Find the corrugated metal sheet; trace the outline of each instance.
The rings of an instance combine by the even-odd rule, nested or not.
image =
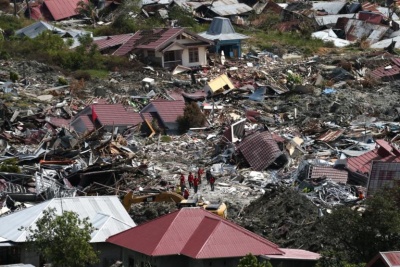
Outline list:
[[[366,40],[371,44],[372,44],[380,40],[385,34],[389,28],[388,26],[375,24],[364,21],[353,19],[349,19],[344,27],[345,33],[346,31],[347,40],[354,41],[354,40],[363,38],[367,36]]]
[[[122,56],[127,54],[133,50],[137,41],[141,38],[140,33],[141,32],[136,32],[132,37],[118,48],[113,54],[113,55]]]
[[[151,256],[182,255],[194,258],[222,258],[235,256],[236,257],[242,257],[249,253],[256,255],[267,254],[283,254],[275,244],[222,218],[200,208],[183,208],[179,210],[158,218],[152,221],[111,237],[107,241],[116,245]]]
[[[18,30],[15,33],[15,35],[20,36],[26,36],[30,38],[34,38],[36,37],[45,31],[51,31],[54,33],[56,33],[61,36],[65,34],[67,32],[46,22],[42,21],[38,21],[28,26]]]
[[[386,187],[390,188],[394,186],[399,184],[400,176],[400,162],[388,162],[372,161],[371,171],[369,177],[368,188],[367,186],[369,196],[374,194],[377,190],[382,189]]]
[[[377,4],[368,2],[363,2],[362,5],[362,10],[364,11],[377,12],[378,14],[379,10],[377,9],[378,5]]]
[[[250,252],[254,255],[260,255],[267,254],[272,255],[276,254],[281,255],[282,253],[276,245],[250,232],[223,220],[209,217],[205,217],[200,224],[201,226],[196,229],[182,250],[182,254],[196,259],[219,258],[241,257],[248,254]],[[253,235],[249,238],[250,233]]]
[[[249,163],[253,170],[259,171],[263,170],[273,163],[283,152],[279,148],[277,144],[271,135],[268,131],[258,132],[244,138],[244,140],[236,147],[243,155],[248,163]]]
[[[224,2],[229,2],[229,0],[221,0],[219,1],[215,1],[211,7],[210,8],[212,11],[220,16],[240,15],[249,12],[251,12],[253,9],[249,6],[245,4],[241,3],[226,3]]]
[[[316,140],[326,142],[330,142],[334,141],[338,138],[343,134],[345,130],[344,129],[340,129],[338,130],[328,130],[328,131],[317,138],[316,139]]]
[[[378,147],[373,150],[366,153],[360,156],[347,159],[347,169],[352,172],[357,172],[364,175],[368,175],[370,171],[371,167],[372,161],[393,162],[400,162],[400,153],[397,149],[390,145],[392,151],[388,151],[383,147]],[[386,143],[389,145],[385,140],[377,141],[381,143]],[[391,153],[395,153],[394,157]]]
[[[317,260],[319,259],[321,255],[320,254],[305,250],[299,249],[279,248],[286,254],[282,255],[274,255],[268,256],[265,258],[270,259],[284,259],[303,260]]]
[[[389,66],[383,66],[376,69],[370,72],[369,74],[373,77],[377,79],[389,79],[394,78],[400,75],[400,67],[396,65],[391,65],[390,68],[386,68]]]
[[[382,257],[387,263],[389,267],[396,267],[400,266],[400,251],[392,251],[388,252],[381,252],[379,253],[383,256]]]
[[[342,170],[336,169],[332,167],[322,166],[310,166],[308,176],[309,178],[314,179],[318,178],[325,177],[334,181],[334,182],[341,183],[347,183],[348,177],[348,173],[346,170]]]
[[[361,20],[376,24],[380,24],[383,18],[383,16],[381,14],[368,12],[362,11],[358,13],[358,19]]]
[[[22,227],[34,227],[37,220],[43,216],[43,211],[49,208],[55,208],[58,215],[65,211],[72,211],[77,213],[80,218],[88,218],[99,226],[101,226],[99,230],[93,233],[91,242],[104,242],[106,237],[119,233],[122,228],[125,230],[135,226],[135,224],[119,200],[117,196],[91,196],[89,197],[57,198],[41,203],[29,208],[15,212],[9,215],[0,218],[0,236],[14,242],[25,242],[29,232],[18,229]],[[114,218],[114,220],[100,222],[99,214]],[[104,233],[100,233],[102,228],[107,229]]]
[[[100,51],[105,49],[114,47],[125,43],[135,34],[129,33],[131,34],[125,34],[110,36],[106,36],[100,39],[94,40],[93,43],[97,45]]]
[[[312,8],[313,10],[324,11],[330,15],[335,15],[339,13],[345,6],[348,3],[345,1],[322,1],[320,2],[312,2]]]
[[[60,20],[78,15],[77,9],[78,5],[78,3],[83,0],[44,0],[44,4],[50,12],[54,20]],[[87,2],[87,0],[82,1]]]

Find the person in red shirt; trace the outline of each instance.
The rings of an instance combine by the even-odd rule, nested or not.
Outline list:
[[[209,182],[211,187],[211,191],[214,191],[214,187],[215,179],[213,176],[211,176]]]
[[[189,184],[189,188],[192,188],[193,184],[194,178],[193,174],[190,172],[189,171],[188,180]]]
[[[194,193],[197,193],[198,190],[199,180],[197,177],[197,175],[194,179],[193,185],[194,189]]]
[[[181,173],[180,180],[181,191],[183,194],[184,187],[186,186],[185,183],[185,178],[183,174],[184,173]]]
[[[201,184],[201,177],[204,171],[202,171],[204,170],[200,167],[199,166],[198,173],[199,184]]]
[[[186,187],[183,192],[183,197],[186,199],[188,199],[189,195],[189,191]]]

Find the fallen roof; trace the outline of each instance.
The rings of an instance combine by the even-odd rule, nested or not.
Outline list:
[[[126,109],[122,104],[94,104],[91,106],[92,112],[92,117],[94,112],[97,118],[97,119],[102,125],[106,125],[108,126],[112,125],[119,126],[133,126],[137,125],[142,122],[142,120],[139,114],[135,112],[131,112]]]
[[[172,122],[175,123],[178,117],[184,114],[185,102],[183,101],[155,100],[152,101],[152,102],[145,107],[140,111],[140,114],[149,112],[153,108],[154,108],[164,123],[168,123]]]
[[[20,228],[34,227],[38,219],[42,217],[44,211],[50,208],[56,208],[56,215],[61,215],[63,211],[72,211],[77,213],[81,219],[88,217],[91,223],[98,229],[91,234],[91,243],[98,242],[104,242],[106,238],[112,235],[123,231],[135,226],[135,224],[119,200],[117,196],[91,196],[88,197],[55,198],[22,210],[17,211],[9,215],[0,218],[0,236],[10,241],[17,242],[25,242],[29,232],[26,230],[20,230]]]
[[[377,147],[373,150],[366,153],[360,156],[347,159],[347,169],[352,172],[357,172],[365,175],[369,174],[372,165],[372,161],[393,162],[400,162],[400,151],[391,145],[387,142],[383,140],[376,140]]]
[[[272,255],[276,254],[280,255],[284,253],[279,249],[277,245],[233,223],[200,208],[183,208],[113,236],[106,241],[116,245],[151,256],[183,255],[197,259],[242,257],[250,253],[254,255],[261,255],[265,254]]]
[[[38,21],[28,26],[18,30],[15,33],[15,35],[20,36],[26,36],[33,39],[45,31],[50,31],[59,35],[63,35],[67,32],[66,31],[61,29],[54,26],[49,23],[42,21]]]
[[[384,79],[393,78],[399,75],[400,75],[400,60],[397,58],[391,58],[391,62],[394,64],[379,67],[370,72],[371,73],[368,74],[377,79]],[[385,47],[389,45],[391,42],[391,40],[386,40],[388,41],[386,46]],[[373,44],[371,47],[374,46]]]
[[[397,184],[399,176],[400,170],[400,162],[389,162],[373,161],[372,164],[367,187],[367,192],[368,196],[373,195],[377,190],[385,188],[391,188]]]
[[[366,37],[366,41],[372,44],[379,41],[386,33],[390,27],[385,25],[376,24],[365,21],[360,20],[341,17],[338,20],[336,26],[337,27],[345,31],[346,35],[346,40],[354,41],[362,38]]]
[[[342,170],[336,169],[332,167],[326,166],[311,166],[310,164],[309,170],[308,177],[312,179],[314,179],[324,177],[328,178],[337,183],[347,183],[348,177],[348,173],[346,170]]]
[[[82,1],[87,2],[87,0],[44,0],[44,4],[50,12],[54,20],[60,20],[78,15],[79,14],[77,10],[78,4],[78,3]]]
[[[253,11],[253,9],[249,6],[243,3],[239,3],[235,0],[216,0],[218,1],[214,1],[212,5],[209,9],[219,16],[225,16],[238,15],[246,13]]]
[[[133,33],[129,33],[131,34],[125,34],[109,36],[96,37],[93,43],[97,45],[99,51],[100,50],[101,51],[105,49],[114,47],[126,43],[133,35]]]
[[[250,38],[247,36],[242,34],[236,33],[233,26],[228,18],[218,17],[214,17],[207,31],[205,32],[200,33],[199,35],[209,40],[237,40]]]
[[[274,162],[277,158],[283,154],[279,148],[276,142],[273,138],[270,132],[266,131],[262,132],[258,132],[245,137],[239,144],[237,148],[243,155],[254,171],[262,171]]]

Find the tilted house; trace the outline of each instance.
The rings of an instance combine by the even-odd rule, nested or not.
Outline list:
[[[110,237],[107,241],[118,246],[122,249],[122,260],[124,266],[146,266],[181,267],[230,266],[237,266],[240,259],[249,253],[258,256],[266,255],[273,256],[287,256],[281,257],[293,260],[297,258],[297,262],[292,262],[293,266],[299,266],[299,261],[304,260],[308,254],[308,261],[313,255],[314,259],[308,265],[300,264],[302,266],[312,266],[319,257],[319,254],[302,250],[302,255],[297,251],[297,257],[288,249],[284,251],[275,244],[231,222],[200,208],[183,208]],[[277,267],[283,261],[276,261]]]
[[[126,129],[140,124],[142,120],[139,114],[128,108],[126,108],[121,104],[93,104],[87,106],[75,116],[72,120],[70,124],[78,133],[82,133],[91,131],[98,128],[101,128],[105,130],[110,131],[118,127],[118,132],[121,132]]]
[[[147,124],[151,124],[153,128],[156,123],[157,127],[165,134],[177,134],[179,126],[176,121],[178,117],[184,115],[185,102],[183,101],[154,100],[150,103],[140,111],[140,115]]]
[[[188,67],[207,65],[206,53],[208,48],[213,42],[191,32],[184,28],[157,28],[159,29],[143,30],[137,32],[125,43],[114,52],[113,55],[122,56],[130,54],[136,54],[147,62],[152,62],[165,68],[172,68],[178,65],[182,65]]]
[[[234,57],[236,58],[241,57],[241,41],[250,37],[242,34],[237,33],[233,27],[230,20],[228,18],[220,17],[214,17],[208,30],[199,34],[202,37],[209,40],[214,42],[214,46],[212,48],[212,52],[220,54],[223,50],[225,56],[230,57]]]

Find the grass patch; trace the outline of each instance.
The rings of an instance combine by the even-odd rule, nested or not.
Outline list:
[[[101,78],[99,79],[106,78],[108,76],[108,72],[107,70],[103,70],[99,69],[100,70],[94,69],[90,69],[88,70],[81,70],[88,73],[89,73],[92,78]]]
[[[278,47],[282,48],[289,47],[296,47],[302,50],[303,54],[309,55],[318,51],[319,48],[327,46],[322,40],[321,40],[308,37],[296,32],[282,32],[274,30],[266,32],[261,30],[255,29],[246,29],[238,28],[238,32],[252,37],[245,42],[250,46],[268,50],[274,48]]]

